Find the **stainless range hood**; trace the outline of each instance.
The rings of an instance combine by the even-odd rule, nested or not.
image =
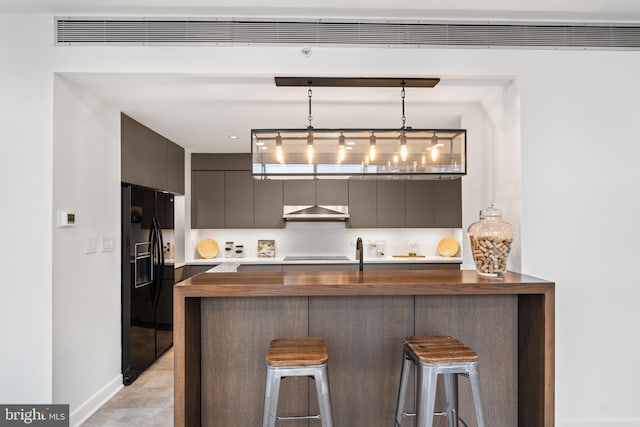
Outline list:
[[[348,206],[341,205],[339,206],[331,206],[307,205],[299,206],[285,205],[283,208],[283,218],[288,221],[345,221],[350,217],[348,211]]]

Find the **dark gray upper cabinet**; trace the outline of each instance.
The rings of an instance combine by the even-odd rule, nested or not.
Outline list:
[[[316,184],[316,205],[327,205],[331,206],[342,205],[348,205],[349,201],[348,190],[348,180],[328,179],[321,180],[315,180]]]
[[[377,227],[382,228],[400,228],[405,227],[405,181],[382,181],[377,181]]]
[[[254,183],[254,228],[284,228],[283,211],[283,180],[256,180]]]
[[[349,210],[350,218],[347,222],[348,226],[354,228],[372,228],[377,226],[377,212],[376,181],[370,180],[356,180],[348,180],[348,190]]]
[[[210,170],[233,171],[251,171],[251,155],[247,153],[193,153],[191,160],[191,170]]]
[[[192,185],[191,204],[192,208],[191,213],[192,228],[223,228],[225,224],[225,176],[223,171],[194,171],[192,174]]]
[[[434,185],[432,180],[414,180],[405,182],[405,217],[406,221],[405,226],[409,228],[425,228],[434,227]]]
[[[292,205],[296,206],[300,205],[315,205],[316,193],[315,180],[284,180],[284,205]]]
[[[462,226],[462,212],[461,189],[461,179],[450,180],[434,181],[434,227],[443,228],[458,228]]]
[[[176,194],[184,194],[185,190],[185,150],[180,146],[170,141],[167,141],[168,164],[167,171],[167,191]]]
[[[224,188],[224,228],[254,228],[254,181],[250,171],[225,171]]]
[[[184,194],[184,150],[164,137],[124,114],[121,114],[121,181],[126,183],[144,186],[158,190],[181,194]]]

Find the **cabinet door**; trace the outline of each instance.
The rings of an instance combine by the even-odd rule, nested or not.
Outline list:
[[[406,227],[411,228],[428,228],[434,226],[434,192],[433,181],[428,180],[405,181],[405,209]]]
[[[425,263],[417,263],[415,264],[410,264],[410,269],[413,270],[460,270],[460,264],[456,263],[435,263],[431,264]]]
[[[348,205],[348,181],[345,180],[322,179],[324,180],[316,180],[316,204],[333,206],[340,205]]]
[[[224,182],[224,228],[254,228],[254,181],[250,171],[226,171]]]
[[[284,228],[283,211],[283,181],[279,180],[256,180],[254,183],[254,228]]]
[[[405,226],[405,185],[404,181],[377,181],[377,227],[388,228],[401,228]]]
[[[188,277],[191,277],[197,274],[203,273],[214,267],[215,267],[219,264],[209,264],[205,265],[200,264],[196,265],[189,265],[188,268]]]
[[[314,205],[316,200],[316,195],[315,180],[284,180],[284,204],[297,206],[308,205]]]
[[[172,142],[167,140],[167,154],[168,158],[167,173],[167,191],[177,194],[184,194],[185,190],[185,152],[183,148]]]
[[[192,228],[224,228],[224,204],[225,200],[224,193],[225,188],[224,181],[225,181],[224,172],[220,171],[194,171],[192,174]]]
[[[282,272],[294,272],[296,271],[301,272],[334,271],[357,271],[358,266],[354,264],[286,264],[282,266]]]
[[[458,228],[462,226],[461,179],[450,180],[434,181],[434,227],[443,228]]]
[[[167,185],[166,169],[167,161],[167,147],[165,138],[131,118],[122,113],[121,118],[121,181],[160,190],[165,190]]]
[[[377,226],[377,215],[376,210],[377,206],[376,195],[376,181],[368,180],[348,180],[349,206],[350,219],[347,223],[350,228],[372,228]]]

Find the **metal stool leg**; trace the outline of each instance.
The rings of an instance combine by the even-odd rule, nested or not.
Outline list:
[[[275,425],[278,400],[281,376],[276,370],[267,368],[267,374],[265,392],[265,396],[263,418],[263,427],[274,427]]]
[[[418,376],[418,384],[416,408],[416,427],[433,427],[433,422],[435,403],[437,380],[437,371],[435,367],[420,364],[417,368]]]
[[[328,379],[327,366],[323,365],[318,369],[318,373],[314,376],[319,407],[322,427],[333,427],[332,413]]]
[[[481,391],[480,386],[478,364],[474,362],[471,366],[469,370],[469,377],[471,385],[476,415],[478,427],[485,427],[485,419],[482,405],[481,396]]]
[[[457,374],[448,373],[443,375],[444,379],[446,402],[446,410],[448,425],[448,427],[459,427],[458,402],[458,381]]]
[[[406,394],[410,371],[412,363],[411,359],[407,356],[405,351],[404,356],[404,361],[402,367],[401,378],[398,396],[397,407],[395,421],[395,427],[401,427],[404,409]]]

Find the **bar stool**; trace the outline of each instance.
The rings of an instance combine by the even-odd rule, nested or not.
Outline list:
[[[274,427],[276,420],[309,419],[321,419],[321,427],[333,427],[327,368],[328,355],[325,342],[322,338],[309,337],[305,338],[282,338],[271,341],[267,354],[267,373],[263,419],[263,427]],[[305,376],[313,377],[316,386],[320,415],[294,416],[276,416],[279,395],[280,381],[283,377]]]
[[[458,375],[463,375],[470,379],[478,427],[485,427],[481,398],[478,365],[478,354],[458,340],[448,336],[413,336],[404,338],[404,356],[395,422],[395,427],[401,427],[402,416],[416,416],[416,427],[433,427],[433,422],[437,380],[438,374],[444,374],[446,405],[446,412],[437,415],[447,415],[448,427],[459,427],[459,421],[467,425],[459,416],[458,409]],[[416,414],[404,413],[405,396],[412,363],[417,366],[417,383]]]

